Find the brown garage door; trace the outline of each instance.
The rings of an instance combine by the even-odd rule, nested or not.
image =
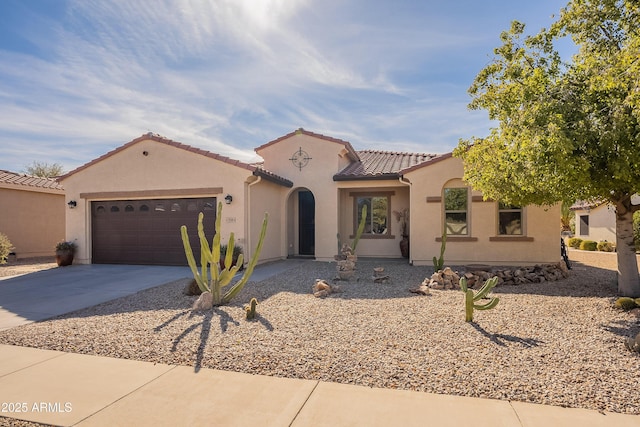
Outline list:
[[[94,263],[173,265],[187,265],[179,227],[186,225],[190,236],[190,240],[196,259],[199,265],[200,244],[197,235],[197,218],[200,211],[205,213],[205,231],[210,240],[214,229],[216,198],[191,198],[189,199],[175,199],[100,201],[92,202],[92,258]]]

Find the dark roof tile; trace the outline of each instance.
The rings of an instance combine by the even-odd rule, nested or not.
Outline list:
[[[444,155],[421,153],[416,153],[396,152],[373,150],[357,151],[360,160],[351,164],[334,176],[335,181],[378,179],[391,179],[399,177],[408,171],[438,160],[450,157],[449,153]]]

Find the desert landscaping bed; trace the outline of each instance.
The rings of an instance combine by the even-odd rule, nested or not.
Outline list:
[[[310,262],[261,282],[250,282],[232,304],[199,314],[189,309],[196,297],[182,294],[189,278],[48,320],[0,332],[0,343],[171,364],[295,378],[302,378],[368,386],[480,397],[640,414],[640,357],[624,348],[623,338],[640,332],[637,316],[611,308],[616,295],[615,271],[576,264],[569,278],[555,282],[497,287],[493,292],[501,301],[495,309],[475,313],[475,323],[464,322],[463,293],[453,290],[432,290],[430,297],[409,293],[434,271],[429,267],[412,267],[402,262],[359,260],[356,280],[338,283],[343,292],[319,299],[310,294],[315,278],[334,279],[335,263]],[[246,321],[243,307],[253,296],[259,300],[257,321]],[[388,283],[373,283],[372,270],[381,265],[392,280]]]

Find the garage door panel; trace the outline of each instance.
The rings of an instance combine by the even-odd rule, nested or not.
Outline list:
[[[92,202],[92,255],[94,263],[158,264],[167,265],[187,265],[180,230],[181,225],[187,225],[190,242],[196,259],[200,259],[200,247],[197,232],[198,212],[205,211],[205,227],[214,227],[216,198],[192,198],[187,199],[138,200],[118,201],[100,201]]]

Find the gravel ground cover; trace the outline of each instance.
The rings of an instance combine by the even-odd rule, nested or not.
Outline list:
[[[57,267],[54,257],[40,257],[38,258],[26,258],[8,262],[4,264],[0,264],[0,278],[15,276]]]
[[[640,414],[640,356],[624,349],[623,338],[640,332],[640,323],[633,313],[618,311],[611,306],[616,297],[615,270],[575,263],[570,278],[556,282],[495,288],[494,293],[501,301],[495,309],[475,313],[475,323],[464,322],[463,294],[459,291],[433,291],[431,296],[418,296],[407,291],[432,274],[432,267],[413,267],[399,261],[359,260],[357,280],[337,282],[344,292],[323,299],[312,296],[311,289],[315,278],[334,279],[335,263],[310,262],[261,282],[250,282],[233,303],[206,313],[195,313],[189,310],[195,298],[182,294],[188,278],[52,319],[0,332],[0,343],[171,364],[286,377],[319,380],[367,386],[509,400],[627,413]],[[256,296],[259,316],[254,322],[245,320],[243,305]],[[372,282],[372,268],[384,265],[392,283],[378,284]]]

